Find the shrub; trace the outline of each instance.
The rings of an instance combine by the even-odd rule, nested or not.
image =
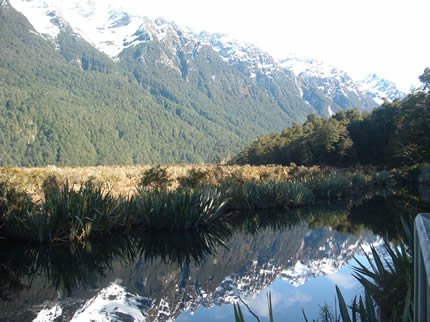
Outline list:
[[[6,181],[4,181],[0,183],[0,236],[11,238],[22,236],[24,230],[23,223],[28,215],[30,215],[35,210],[35,206],[32,201],[31,197],[26,193],[18,190]]]
[[[144,189],[150,189],[158,191],[158,192],[165,191],[173,184],[173,180],[168,174],[166,169],[158,165],[149,169],[144,172],[141,180],[139,186]]]
[[[4,182],[0,182],[0,218],[5,218],[12,215],[21,216],[31,210],[33,206],[32,200],[30,196],[25,192],[19,191],[14,187],[10,185],[7,181],[2,181]]]
[[[355,272],[354,275],[363,286],[365,290],[374,301],[380,310],[382,321],[397,321],[404,320],[403,317],[408,315],[412,296],[413,274],[413,259],[412,250],[407,248],[405,244],[401,241],[400,248],[392,247],[386,240],[384,246],[390,258],[383,261],[373,245],[371,248],[373,259],[365,252],[366,257],[370,264],[371,268],[368,268],[356,259],[358,266],[353,268]]]
[[[392,176],[390,172],[391,171],[384,170],[383,171],[377,172],[374,177],[374,184],[377,186],[387,187],[391,187],[392,183]]]
[[[193,169],[189,170],[187,175],[182,177],[180,177],[177,179],[181,187],[194,189],[200,186],[204,185],[208,183],[209,175],[207,171],[203,171],[199,170],[193,168]]]

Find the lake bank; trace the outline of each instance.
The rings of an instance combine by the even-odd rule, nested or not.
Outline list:
[[[87,175],[88,180],[76,187],[77,183],[69,183],[67,176],[63,184],[61,177],[47,175],[43,182],[36,183],[43,195],[36,203],[33,196],[12,183],[19,178],[26,178],[23,174],[1,184],[2,201],[2,215],[0,223],[0,237],[11,240],[25,240],[35,242],[73,242],[84,243],[91,238],[99,238],[117,232],[129,232],[134,229],[149,231],[198,231],[218,229],[229,225],[239,211],[256,211],[264,209],[293,209],[312,206],[331,200],[349,200],[354,201],[378,194],[395,194],[395,180],[392,173],[385,170],[378,172],[373,169],[321,169],[317,167],[306,168],[293,165],[289,167],[214,166],[205,168],[165,167],[160,166],[147,168],[141,175],[134,192],[116,196],[112,191],[109,184],[95,184],[96,177]],[[28,175],[33,180],[40,180],[43,176]],[[8,172],[20,170],[7,168]],[[186,171],[184,176],[178,169]],[[104,167],[101,173],[107,175]],[[78,173],[86,173],[81,168]],[[119,172],[125,173],[121,167]]]

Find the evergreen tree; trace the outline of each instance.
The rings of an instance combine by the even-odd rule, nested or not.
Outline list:
[[[386,102],[369,113],[363,114],[357,109],[345,111],[340,111],[330,119],[326,119],[313,115],[309,115],[306,122],[302,125],[295,124],[290,128],[283,130],[281,134],[274,134],[260,137],[237,156],[233,161],[242,164],[260,164],[275,163],[287,165],[292,162],[301,165],[316,165],[349,166],[357,164],[372,165],[395,167],[430,161],[430,93],[422,91],[409,95],[403,99],[392,102]],[[424,75],[419,79],[426,79]]]
[[[424,89],[430,90],[430,68],[428,67],[426,68],[425,68],[424,72],[420,77],[419,75],[419,80],[423,83],[424,87]]]

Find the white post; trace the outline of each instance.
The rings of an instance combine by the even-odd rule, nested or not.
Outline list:
[[[414,322],[430,321],[430,286],[428,277],[430,277],[430,214],[418,214],[415,220],[414,231],[414,308]]]

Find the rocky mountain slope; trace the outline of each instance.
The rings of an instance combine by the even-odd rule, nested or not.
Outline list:
[[[399,91],[392,82],[383,79],[374,74],[367,77],[363,80],[354,80],[345,72],[337,68],[312,59],[304,59],[294,57],[281,60],[280,64],[286,70],[292,72],[295,77],[295,81],[300,90],[305,101],[319,111],[319,115],[333,115],[336,111],[353,107],[359,107],[361,111],[370,111],[375,107],[383,103],[384,99],[393,100],[397,98],[401,98],[406,95]]]

